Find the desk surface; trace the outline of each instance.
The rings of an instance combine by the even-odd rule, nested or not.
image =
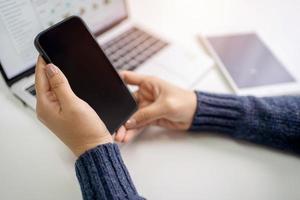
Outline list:
[[[123,157],[141,194],[150,199],[261,199],[300,199],[300,159],[295,157],[252,145],[237,142],[230,139],[207,134],[185,136],[181,133],[171,135],[168,131],[152,128],[129,145],[122,146]],[[275,0],[246,1],[234,0],[188,0],[184,1],[176,0],[131,0],[129,8],[135,21],[163,34],[187,47],[193,48],[197,47],[194,36],[198,33],[218,33],[248,31],[256,31],[293,72],[299,78],[300,72],[298,55],[300,51],[300,33],[299,18],[300,2],[292,0],[287,1]],[[31,110],[25,107],[17,100],[10,93],[4,83],[0,79],[0,102],[1,106],[0,119],[0,155],[1,159],[0,176],[0,199],[26,199],[30,200],[81,199],[79,187],[74,172],[74,158],[67,148],[45,128],[40,124]],[[221,92],[230,92],[230,89],[217,69],[212,69],[199,83],[196,88],[208,91]]]

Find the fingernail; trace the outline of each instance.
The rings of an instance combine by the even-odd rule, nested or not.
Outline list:
[[[127,121],[125,125],[127,129],[128,127],[130,129],[135,127],[136,125],[137,124],[135,119],[131,119]]]
[[[58,71],[56,66],[52,64],[48,64],[46,67],[46,73],[48,77],[49,78],[53,77]]]
[[[119,76],[122,78],[120,79],[124,79],[124,76],[120,71]]]

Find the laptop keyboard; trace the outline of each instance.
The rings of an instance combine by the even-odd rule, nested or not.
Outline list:
[[[110,41],[101,46],[103,50],[112,63],[114,67],[118,70],[133,70],[145,62],[169,44],[135,27],[134,27],[114,38]],[[32,85],[25,90],[34,96],[36,96],[35,85]]]
[[[34,96],[36,96],[36,94],[35,85],[33,85],[29,87],[25,90],[27,91]]]
[[[133,27],[127,31],[101,46],[104,51],[112,63],[114,67],[118,70],[133,70],[135,69],[161,50],[169,44],[135,27]]]

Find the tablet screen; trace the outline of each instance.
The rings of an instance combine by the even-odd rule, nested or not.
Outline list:
[[[282,64],[264,44],[259,38],[256,34],[241,34],[239,35],[224,36],[212,37],[208,37],[208,40],[216,53],[224,65],[227,71],[231,77],[234,81],[238,88],[248,88],[260,86],[264,86],[285,83],[295,82],[295,80]]]

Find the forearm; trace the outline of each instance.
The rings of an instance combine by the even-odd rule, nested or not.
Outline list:
[[[92,200],[113,199],[138,200],[143,199],[137,192],[121,156],[118,146],[115,144],[104,144],[106,145],[101,145],[87,152],[80,156],[76,163],[76,173],[81,187],[83,198],[85,200]]]
[[[284,150],[300,153],[300,97],[290,96],[275,97],[269,98],[241,97],[233,95],[221,95],[197,92],[197,109],[191,129],[193,131],[211,131],[230,135],[235,138],[250,141],[256,143],[265,145]]]

